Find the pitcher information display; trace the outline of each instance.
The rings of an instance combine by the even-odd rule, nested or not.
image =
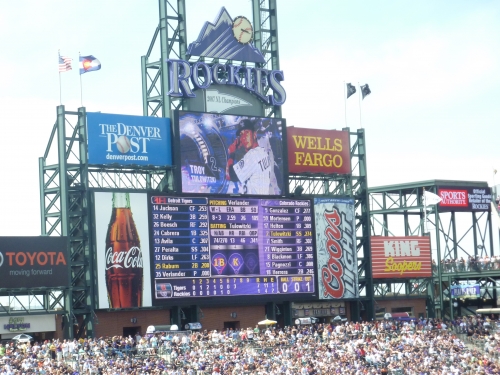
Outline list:
[[[315,291],[315,272],[312,204],[309,200],[237,198],[181,197],[151,194],[149,202],[153,263],[154,301],[176,298],[283,294],[298,293],[312,296]]]

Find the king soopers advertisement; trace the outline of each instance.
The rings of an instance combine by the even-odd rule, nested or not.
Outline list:
[[[130,165],[142,165],[167,166],[172,164],[170,118],[163,118],[96,113],[87,113],[88,153],[88,164],[118,164],[123,166]]]
[[[392,236],[388,237],[382,236],[371,236],[372,269],[373,279],[386,278],[405,278],[428,277],[432,277],[430,237],[425,236],[410,236],[402,237]]]

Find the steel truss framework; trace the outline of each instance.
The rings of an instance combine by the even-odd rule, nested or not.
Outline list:
[[[180,59],[190,61],[204,61],[208,63],[236,64],[236,61],[202,57],[192,57],[187,55],[186,16],[186,0],[159,0],[159,8],[160,22],[154,33],[152,40],[146,53],[141,59],[143,102],[143,115],[147,116],[170,117],[170,110],[183,109],[183,99],[169,96],[169,89],[167,59]],[[279,56],[276,0],[252,0],[252,7],[254,23],[254,45],[260,49],[266,62],[258,65],[258,67],[273,70],[279,70]],[[281,106],[266,106],[265,111],[267,117],[281,117]],[[241,66],[250,66],[250,63],[242,63]]]
[[[23,294],[42,297],[42,312],[60,313],[67,322],[65,335],[72,337],[92,336],[97,318],[93,310],[95,291],[97,286],[93,268],[95,260],[91,249],[92,237],[89,205],[90,189],[127,189],[172,191],[173,178],[171,169],[123,168],[108,166],[87,166],[86,125],[86,108],[80,108],[75,112],[66,110],[60,105],[57,109],[57,120],[53,127],[45,153],[39,160],[41,214],[41,232],[45,235],[60,235],[68,237],[71,270],[68,290],[48,290],[41,294],[35,290],[19,291]],[[374,317],[369,247],[369,219],[365,139],[363,129],[350,133],[351,143],[352,176],[327,175],[323,176],[292,176],[289,181],[292,192],[298,185],[302,186],[304,195],[337,195],[355,197],[357,241],[359,257],[360,286],[363,296],[360,303],[353,304],[353,316],[359,316],[360,310],[365,309],[369,317]],[[173,1],[159,0],[160,20],[147,53],[142,59],[143,93],[143,114],[149,116],[168,117],[171,109],[182,109],[182,100],[172,100],[168,95],[168,82],[162,74],[166,67],[167,58],[186,58],[186,17],[184,0]],[[270,69],[279,69],[276,0],[259,1],[253,0],[253,9],[256,45],[261,48],[267,62],[261,66]],[[150,63],[151,55],[159,39],[160,59]],[[281,116],[281,108],[269,107],[266,112],[270,116]],[[9,295],[16,296],[17,291],[10,291]],[[22,311],[29,310],[29,306]]]
[[[457,270],[451,274],[441,266],[451,260],[486,255],[491,256],[494,252],[491,212],[438,212],[435,207],[427,207],[428,211],[426,216],[423,198],[423,190],[437,194],[437,186],[476,187],[488,187],[486,182],[469,182],[432,180],[421,182],[379,187],[369,189],[369,198],[371,225],[371,235],[386,236],[415,236],[430,235],[433,257],[435,264],[432,278],[401,280],[397,279],[374,281],[375,300],[405,297],[410,298],[427,298],[427,307],[429,316],[453,317],[454,311],[450,302],[450,287],[453,283],[466,282],[470,280],[483,280],[484,276],[492,280],[500,279],[496,270]]]
[[[7,300],[5,304],[0,303],[0,314],[5,314],[10,316],[31,314],[30,315],[53,313],[57,312],[64,313],[64,303],[68,289],[32,288],[33,289],[22,288],[17,289],[0,289],[1,296]]]
[[[351,317],[357,320],[361,315],[361,310],[364,310],[365,318],[370,319],[374,318],[374,291],[371,270],[371,262],[369,236],[370,221],[368,199],[367,177],[366,146],[364,129],[359,129],[352,133],[348,127],[342,130],[349,132],[350,140],[351,175],[347,176],[339,175],[289,175],[289,182],[290,192],[295,195],[300,191],[302,195],[317,196],[345,196],[354,198],[355,203],[356,231],[359,285],[360,297],[359,302],[351,305]]]
[[[77,336],[92,335],[96,316],[92,308],[95,304],[94,295],[97,286],[93,271],[93,266],[95,261],[91,247],[92,240],[90,210],[89,205],[90,189],[130,189],[149,190],[153,189],[167,191],[172,182],[171,169],[121,168],[110,166],[88,166],[87,159],[86,116],[85,108],[80,108],[75,112],[65,110],[64,106],[58,106],[57,111],[57,119],[52,130],[44,156],[39,159],[41,218],[41,231],[43,235],[67,236],[71,271],[68,290],[63,292],[51,291],[47,292],[43,306],[54,307],[50,312],[63,314],[70,324],[64,324],[68,331],[64,334],[70,337]],[[79,326],[74,333],[71,328],[75,325]],[[63,306],[60,305],[61,299],[65,299]],[[28,292],[34,294],[37,290]]]
[[[154,34],[146,55],[142,57],[143,107],[143,114],[149,116],[168,116],[170,110],[183,109],[183,99],[170,97],[167,76],[167,59],[182,59],[192,61],[204,61],[208,63],[219,63],[234,64],[234,61],[202,58],[192,58],[186,54],[187,49],[186,30],[186,0],[159,0],[160,23]],[[301,186],[303,194],[316,195],[345,195],[354,197],[357,215],[357,230],[360,282],[360,287],[364,302],[355,305],[353,316],[359,316],[359,309],[363,308],[369,317],[374,317],[373,302],[373,288],[371,278],[371,263],[369,249],[369,213],[367,200],[366,153],[363,129],[351,134],[351,159],[353,172],[352,176],[312,176],[303,175],[290,177],[290,192],[294,191],[297,186]],[[252,0],[254,27],[254,45],[261,50],[266,62],[257,66],[271,70],[280,70],[276,0]],[[264,112],[270,117],[281,117],[281,106],[268,106]],[[160,56],[159,60],[152,59],[153,52]]]

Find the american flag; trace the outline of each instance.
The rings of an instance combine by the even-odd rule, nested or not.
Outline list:
[[[65,72],[71,70],[72,70],[72,68],[71,64],[72,58],[67,57],[59,55],[59,72]]]

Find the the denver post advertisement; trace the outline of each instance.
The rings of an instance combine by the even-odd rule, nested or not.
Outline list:
[[[314,198],[315,216],[317,258],[319,293],[319,299],[358,298],[357,250],[356,245],[354,199],[328,198]]]
[[[172,164],[170,118],[164,118],[97,113],[88,112],[87,117],[88,157],[88,164],[95,165],[117,164],[122,166],[137,165],[168,166]]]

